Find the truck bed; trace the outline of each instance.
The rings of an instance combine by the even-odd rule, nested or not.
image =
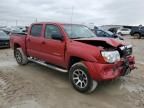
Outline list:
[[[13,33],[15,34],[11,34],[10,37],[10,44],[11,48],[15,49],[14,48],[15,45],[19,45],[24,51],[26,54],[26,39],[27,35],[23,33]]]

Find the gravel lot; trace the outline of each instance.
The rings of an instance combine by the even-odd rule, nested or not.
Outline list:
[[[95,92],[91,94],[81,94],[74,90],[69,82],[68,78],[68,74],[66,74],[54,71],[42,66],[32,63],[25,66],[19,66],[13,57],[13,51],[10,49],[1,49],[0,52],[0,108],[144,108],[144,43],[143,45],[144,39],[131,39],[130,37],[126,37],[126,42],[131,43],[134,47],[134,54],[136,57],[136,66],[139,68],[135,70],[129,75],[110,82],[102,82]]]

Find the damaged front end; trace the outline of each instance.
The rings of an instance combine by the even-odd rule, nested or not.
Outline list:
[[[119,53],[115,54],[111,54],[110,57],[107,57],[109,58],[111,57],[112,59],[116,59],[114,60],[112,61],[114,62],[107,62],[107,60],[104,60],[108,63],[106,64],[113,64],[112,69],[114,72],[118,70],[119,70],[119,72],[120,76],[124,76],[129,74],[132,70],[136,68],[135,65],[135,59],[133,55],[132,57],[132,54],[133,50],[132,45],[121,45],[119,46],[115,48],[116,47],[111,48],[107,48],[103,50],[106,51],[110,52],[114,51],[112,52],[116,51]],[[105,56],[102,57],[105,58]]]
[[[86,65],[92,68],[89,68],[90,73],[93,78],[93,79],[98,80],[109,80],[114,79],[118,77],[127,75],[128,74],[134,69],[135,69],[135,59],[132,55],[133,50],[132,45],[124,45],[124,44],[114,40],[110,39],[78,39],[80,40],[75,40],[77,41],[94,46],[99,47],[103,50],[101,50],[101,55],[102,59],[100,59],[102,61],[96,62],[87,62]],[[105,52],[104,54],[102,53]],[[96,58],[98,59],[100,58]]]
[[[126,45],[128,46],[124,46],[118,47],[118,51],[119,51],[121,57],[121,61],[124,63],[122,63],[123,69],[123,73],[122,74],[123,76],[128,74],[132,71],[131,70],[135,69],[135,65],[134,67],[135,61],[134,56],[132,56],[133,48],[132,50],[132,45]]]

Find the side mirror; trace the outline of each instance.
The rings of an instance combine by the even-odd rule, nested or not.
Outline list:
[[[59,34],[55,33],[51,35],[52,39],[59,40],[63,41],[61,40],[63,40],[63,36]]]

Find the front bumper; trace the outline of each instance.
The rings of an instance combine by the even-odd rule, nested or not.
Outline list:
[[[102,64],[95,62],[85,62],[85,64],[88,68],[89,73],[93,80],[101,81],[104,80],[110,80],[115,79],[121,76],[128,74],[127,72],[130,72],[131,70],[135,69],[135,65],[134,67],[135,61],[134,56],[128,56],[127,59],[128,64],[126,63],[124,59],[122,59],[119,61],[113,64]],[[130,71],[128,71],[129,69]]]
[[[10,45],[2,45],[4,46],[0,46],[0,48],[10,48]]]

